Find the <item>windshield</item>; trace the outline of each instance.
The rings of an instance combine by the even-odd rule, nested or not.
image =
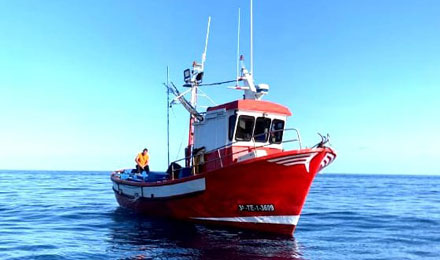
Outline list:
[[[254,121],[255,121],[254,117],[250,116],[240,115],[238,121],[237,126],[236,135],[235,139],[238,141],[250,141],[252,137],[252,134],[254,126]]]
[[[283,133],[284,125],[284,120],[274,119],[272,123],[271,132],[272,132],[271,134],[270,143],[279,144],[282,142]]]
[[[269,118],[259,117],[256,119],[256,123],[254,133],[254,140],[257,142],[266,142],[268,138],[269,134],[268,135],[271,123],[271,119]]]

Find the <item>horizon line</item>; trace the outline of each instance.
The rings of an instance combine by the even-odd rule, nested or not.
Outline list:
[[[398,176],[402,175],[409,176],[440,176],[440,173],[374,173],[344,172],[320,172],[316,174],[319,175],[394,175]],[[45,169],[0,169],[0,173],[2,172],[9,171],[13,171],[15,172],[20,171],[49,172],[106,172],[111,173],[116,170],[65,170]],[[156,171],[152,170],[152,172],[164,172],[162,171]]]

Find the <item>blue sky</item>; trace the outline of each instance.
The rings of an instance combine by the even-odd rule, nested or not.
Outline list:
[[[148,146],[152,158],[151,166],[154,171],[166,169],[166,93],[162,84],[166,79],[166,66],[170,66],[170,77],[175,83],[182,84],[182,71],[200,58],[203,48],[208,15],[212,18],[206,66],[205,83],[235,79],[237,10],[240,6],[242,11],[241,53],[249,60],[249,22],[248,1],[19,1],[0,1],[0,169],[99,170],[109,170],[133,166],[135,153]],[[440,106],[440,1],[374,1],[254,1],[254,72],[257,82],[270,84],[271,89],[265,99],[286,105],[294,112],[287,125],[300,129],[304,143],[310,146],[319,141],[318,132],[330,134],[332,146],[338,151],[339,157],[326,171],[340,173],[377,173],[440,174],[439,158]],[[186,141],[187,115],[183,108],[176,106],[171,111],[171,159],[181,158]],[[203,90],[218,104],[240,98],[242,93],[221,87],[208,87]],[[206,100],[201,105],[210,105]]]

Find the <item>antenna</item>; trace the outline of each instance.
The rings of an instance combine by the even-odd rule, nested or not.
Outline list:
[[[210,28],[211,16],[208,17],[207,34],[206,32],[205,46],[204,51],[202,55],[202,68],[204,64],[205,63],[207,50],[209,35]]]
[[[250,0],[250,74],[253,75],[253,2],[254,1]]]
[[[191,70],[187,69],[184,73],[185,82],[188,83],[185,86],[191,87],[191,104],[195,109],[197,102],[197,88],[198,84],[202,83],[202,81],[204,73],[204,64],[206,60],[206,56],[209,37],[210,27],[211,18],[209,15],[208,20],[208,22],[206,35],[204,51],[202,54],[202,60],[200,64],[194,61],[193,64],[193,69]]]
[[[242,62],[241,74],[239,78],[238,75],[236,81],[236,86],[232,88],[239,90],[244,90],[244,99],[248,99],[259,100],[268,93],[269,89],[269,85],[265,84],[255,84],[253,74],[253,68],[254,70],[253,63],[253,0],[250,0],[250,71],[248,71],[244,65],[242,56],[239,58]],[[239,53],[240,24],[240,10],[239,8],[238,23],[238,30],[237,57]],[[243,86],[238,86],[238,80],[243,81]],[[238,63],[237,65],[237,75],[238,73]]]
[[[237,40],[237,55],[236,59],[237,63],[236,70],[237,75],[236,80],[236,86],[238,86],[239,74],[239,73],[240,53],[239,54],[240,50],[240,8],[238,8],[238,23]]]

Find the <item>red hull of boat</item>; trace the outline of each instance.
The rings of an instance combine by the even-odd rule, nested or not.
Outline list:
[[[142,214],[172,218],[234,227],[288,235],[292,235],[298,221],[303,206],[313,180],[318,171],[330,164],[336,155],[330,148],[319,148],[282,152],[277,154],[261,157],[238,163],[219,169],[183,179],[158,183],[138,183],[121,180],[113,174],[112,179],[117,202],[123,207],[130,208]],[[180,194],[175,187],[183,187],[192,183],[197,184],[197,188]],[[129,195],[124,189],[140,189],[141,194]],[[167,195],[157,189],[170,190],[174,192]]]

